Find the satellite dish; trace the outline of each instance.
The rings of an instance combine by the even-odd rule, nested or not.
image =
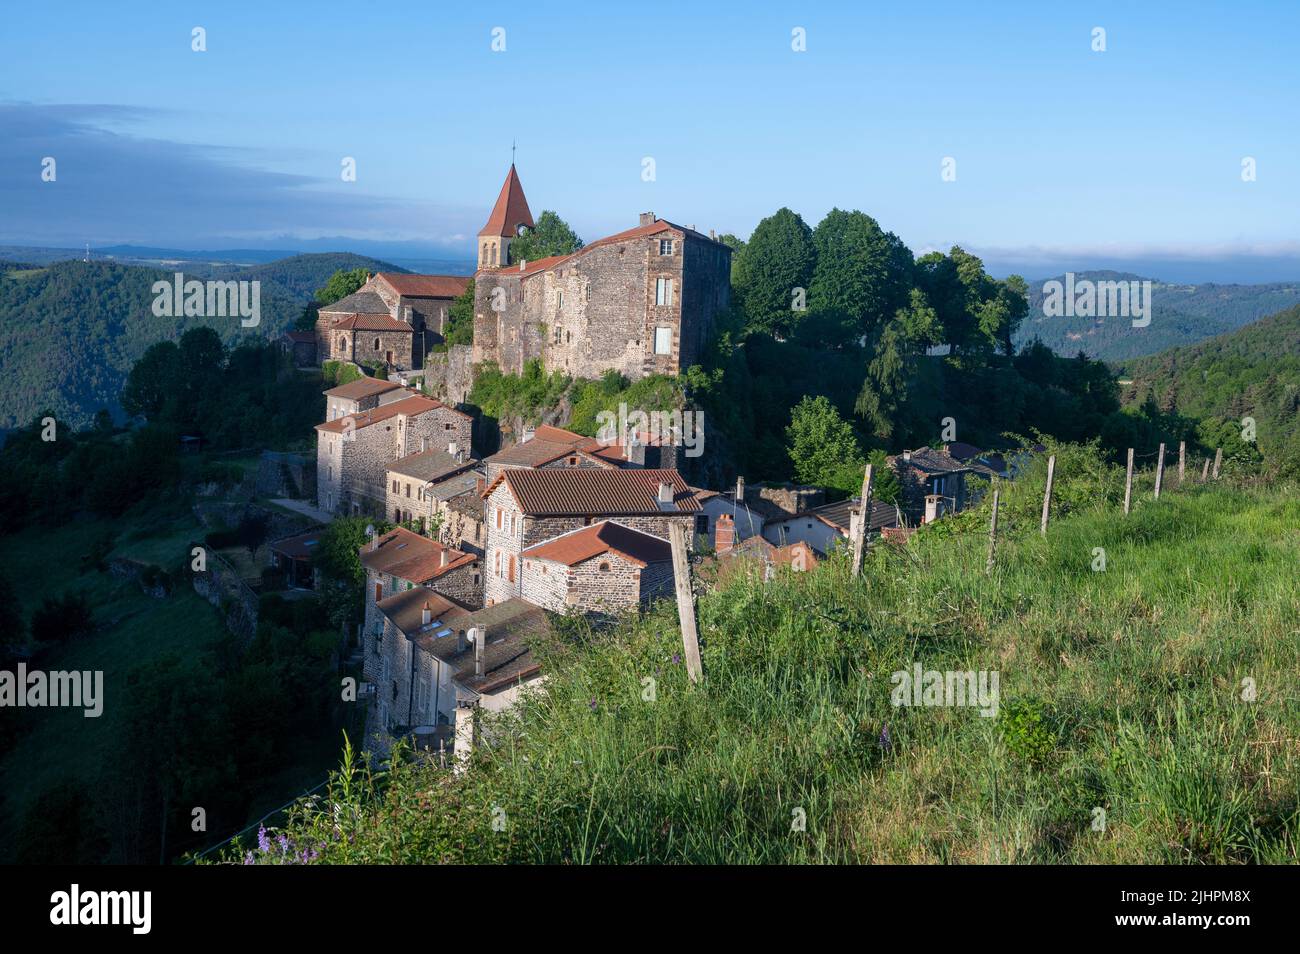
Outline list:
[[[365,530],[366,536],[375,536],[375,528],[373,524],[368,524]]]

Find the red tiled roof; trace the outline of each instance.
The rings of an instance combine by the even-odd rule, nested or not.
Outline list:
[[[505,469],[482,494],[486,499],[503,481],[524,514],[539,516],[578,515],[585,516],[605,516],[692,513],[700,509],[700,504],[676,470],[662,469],[625,470],[611,469]],[[656,495],[661,482],[673,487],[673,503],[663,510],[658,504]]]
[[[534,432],[534,439],[561,443],[582,444],[593,439],[562,428],[551,425],[539,425]]]
[[[413,333],[411,326],[386,314],[354,314],[330,324],[331,329],[402,332]]]
[[[325,423],[316,425],[316,429],[339,434],[345,430],[345,421],[351,418],[354,422],[354,431],[358,429],[388,420],[398,415],[414,416],[445,407],[441,402],[421,396],[412,396],[353,415],[347,415]]]
[[[424,631],[423,608],[429,606],[431,617],[428,629],[438,631],[469,615],[469,611],[430,589],[421,585],[408,590],[401,591],[376,603],[377,608],[386,616],[406,635],[416,637]]]
[[[667,540],[609,521],[602,522],[549,540],[524,551],[523,557],[542,559],[573,566],[599,555],[612,551],[643,568],[651,563],[668,562],[671,558],[671,549]]]
[[[314,332],[308,331],[291,331],[285,332],[284,336],[294,342],[309,343],[313,343],[316,341]]]
[[[374,276],[386,283],[396,294],[407,297],[454,298],[464,293],[471,279],[469,277],[381,272]]]
[[[402,387],[398,382],[388,381],[366,376],[325,391],[324,395],[353,400],[359,399],[387,392]]]
[[[390,574],[417,584],[426,582],[473,561],[478,557],[451,548],[398,526],[371,543],[367,543],[359,549],[360,562],[367,568],[381,573]],[[443,565],[442,555],[446,551],[448,561]]]
[[[534,226],[534,222],[518,176],[513,162],[486,225],[479,233],[480,236],[514,236],[519,225]]]

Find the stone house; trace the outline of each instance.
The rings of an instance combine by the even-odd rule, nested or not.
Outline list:
[[[819,506],[795,515],[766,522],[763,538],[775,546],[786,546],[797,543],[807,543],[822,557],[837,548],[850,546],[860,517],[861,502],[859,497]],[[872,499],[867,541],[879,536],[882,528],[898,526],[897,509],[894,505]]]
[[[642,434],[621,443],[607,442],[595,437],[588,437],[552,425],[543,425],[525,431],[523,440],[486,458],[487,478],[490,483],[504,468],[597,469],[636,468],[675,469],[678,449],[670,444],[652,442],[648,435]]]
[[[451,489],[458,493],[474,490],[481,478],[472,473],[479,463],[459,447],[454,455],[446,447],[426,449],[396,460],[387,466],[385,517],[397,523],[415,522],[421,534],[437,525],[441,507]],[[441,501],[437,490],[441,485],[443,489]],[[464,478],[460,481],[447,483],[459,476]]]
[[[471,449],[472,417],[429,398],[412,395],[317,425],[317,503],[320,508],[336,514],[388,513],[388,470],[392,462],[429,449],[445,449],[451,456]]]
[[[420,747],[459,754],[472,745],[474,710],[498,712],[514,704],[522,693],[541,682],[541,666],[529,647],[531,640],[550,632],[546,612],[519,599],[470,613],[429,590],[413,589],[386,598],[378,604],[378,631],[365,656],[366,678],[375,687],[374,704],[368,713],[365,748],[372,753],[387,754],[395,737],[410,735]]]
[[[381,365],[393,370],[410,370],[424,367],[424,358],[434,346],[441,344],[451,302],[466,291],[468,277],[380,273],[371,277],[362,288],[341,300],[319,310],[315,331],[316,353],[320,361],[345,360],[369,366]]]
[[[416,394],[396,382],[367,377],[361,378],[329,389],[324,392],[326,399],[326,422],[350,415],[355,415],[378,407],[382,403],[386,404]]]
[[[489,605],[522,595],[523,573],[521,558],[525,550],[566,533],[610,519],[635,530],[668,540],[670,522],[681,526],[689,545],[700,502],[675,470],[511,469],[503,469],[485,490],[486,560],[485,597]]]
[[[960,512],[976,502],[987,487],[987,481],[999,473],[974,457],[963,463],[943,448],[922,447],[887,458],[887,462],[898,478],[902,487],[899,504],[904,516],[913,525],[930,522],[949,512]],[[971,484],[970,477],[979,477],[978,485]]]
[[[364,634],[375,633],[377,624],[376,605],[384,599],[397,593],[417,588],[425,588],[448,598],[464,608],[472,609],[482,605],[483,574],[480,558],[451,548],[402,528],[398,527],[366,543],[359,551],[359,557],[366,574]]]
[[[290,330],[283,333],[278,341],[281,350],[287,354],[295,367],[311,367],[317,365],[316,354],[316,337],[314,332]]]
[[[719,548],[718,533],[719,521],[725,517],[730,523],[734,542],[738,543],[755,536],[761,536],[767,519],[764,513],[751,506],[749,501],[745,500],[743,482],[738,482],[738,490],[721,492],[710,490],[695,489],[695,493],[701,504],[701,513],[697,516],[694,529],[697,545],[715,550]]]
[[[520,373],[529,359],[540,359],[546,371],[559,370],[576,377],[596,378],[613,369],[633,380],[655,373],[675,375],[701,358],[717,313],[729,307],[731,248],[714,238],[643,212],[637,227],[591,242],[571,255],[516,262],[509,245],[534,223],[513,164],[488,220],[478,238],[478,269],[475,276],[473,364],[493,362],[505,373]]]
[[[566,533],[524,550],[522,554],[522,595],[525,600],[556,613],[578,612],[606,616],[616,616],[635,609],[642,604],[673,592],[673,573],[670,544],[662,538],[608,520]]]

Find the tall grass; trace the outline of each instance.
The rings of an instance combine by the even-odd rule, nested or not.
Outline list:
[[[765,583],[741,579],[698,600],[705,682],[689,684],[671,603],[604,633],[567,620],[542,651],[549,676],[546,691],[489,726],[497,743],[481,747],[463,777],[413,759],[374,774],[351,759],[326,797],[300,806],[287,830],[289,853],[332,862],[747,863],[934,862],[1100,863],[1295,862],[1300,774],[1299,624],[1300,508],[1293,490],[1186,486],[1153,501],[1144,489],[1130,518],[1121,516],[1122,476],[1085,449],[1058,449],[1060,514],[1043,540],[1038,532],[1042,469],[1005,488],[997,566],[985,575],[987,505],[925,530],[906,547],[875,546],[861,579],[852,579],[843,557]],[[889,676],[916,663],[938,670],[997,670],[1002,704],[994,719],[961,707],[894,708]],[[1097,547],[1105,550],[1106,570],[1094,570]],[[276,846],[254,859],[281,857]]]

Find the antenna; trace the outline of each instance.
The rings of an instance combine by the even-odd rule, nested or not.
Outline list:
[[[512,167],[515,163],[516,145],[515,140],[512,138]]]

